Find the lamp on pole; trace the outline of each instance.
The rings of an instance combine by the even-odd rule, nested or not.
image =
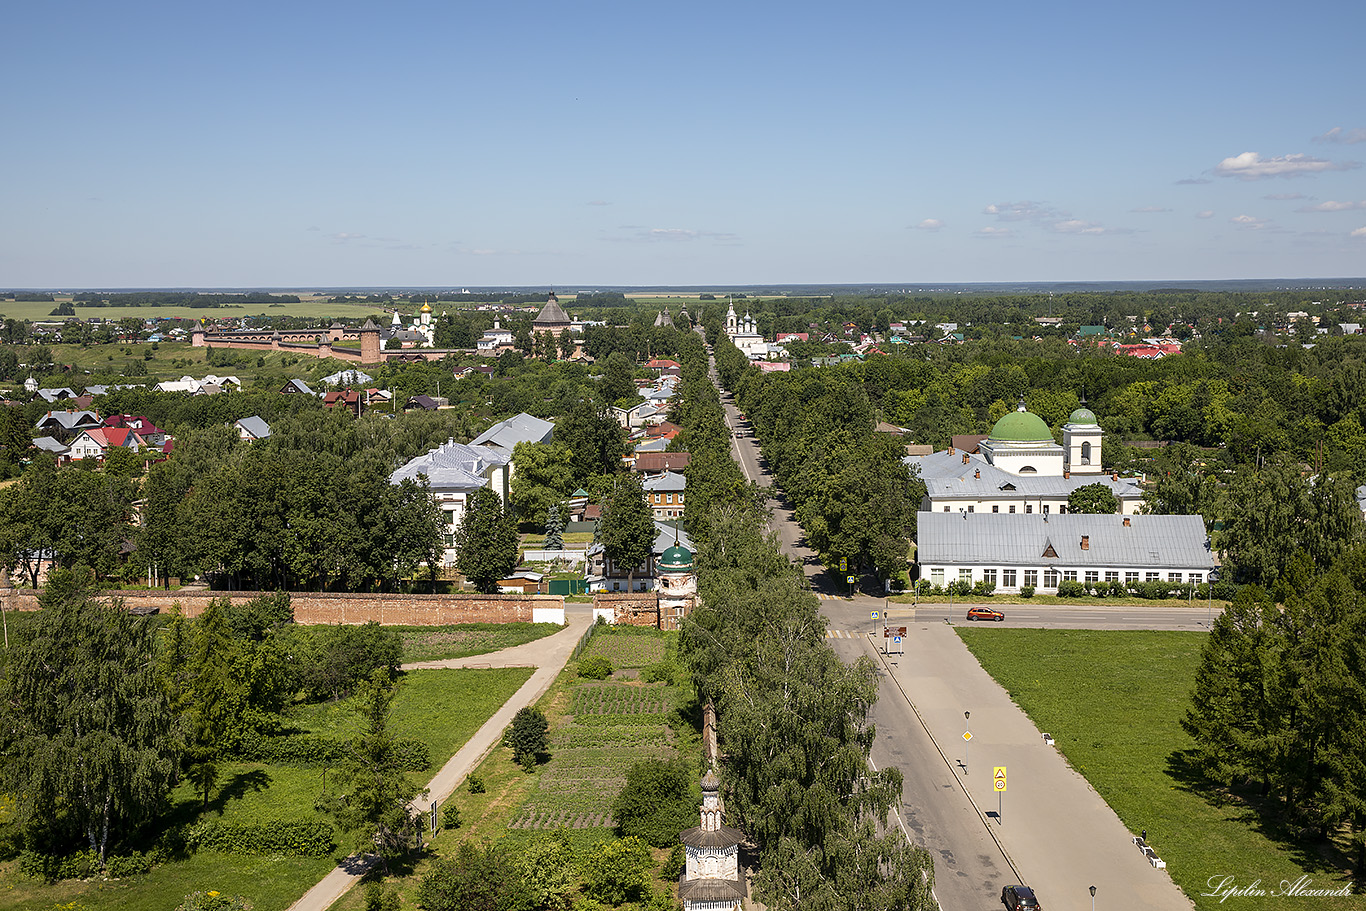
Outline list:
[[[1095,902],[1096,886],[1092,885],[1088,888],[1091,896],[1092,911],[1095,911]]]
[[[965,733],[964,737],[965,743],[965,748],[964,769],[965,775],[969,773],[968,752],[971,737],[969,720],[970,718],[970,711],[964,711],[965,721]]]

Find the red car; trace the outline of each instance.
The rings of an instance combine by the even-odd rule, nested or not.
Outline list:
[[[999,621],[1004,621],[1005,617],[1004,612],[988,608],[976,607],[969,610],[967,616],[967,620],[972,621],[980,620]]]

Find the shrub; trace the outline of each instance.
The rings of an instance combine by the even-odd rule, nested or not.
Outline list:
[[[298,822],[283,820],[273,820],[256,824],[237,824],[214,821],[202,823],[193,827],[188,834],[188,844],[195,850],[209,849],[233,854],[256,855],[281,854],[299,856],[327,856],[335,848],[335,831],[330,823],[314,821]]]
[[[485,793],[486,789],[485,784],[482,778],[471,774],[467,778],[467,787],[469,793],[474,794]]]
[[[459,807],[452,805],[448,805],[442,810],[441,817],[442,827],[449,829],[457,829],[461,827],[463,823]]]
[[[600,680],[605,679],[611,675],[613,670],[610,660],[604,656],[594,656],[580,660],[576,674],[582,678]]]
[[[250,911],[252,905],[244,897],[226,895],[218,891],[196,891],[185,896],[175,911]]]
[[[316,653],[304,677],[310,693],[315,698],[340,698],[361,682],[369,679],[376,669],[386,669],[391,678],[397,673],[402,653],[402,637],[397,631],[385,629],[375,621],[358,626],[339,625],[328,628],[318,636]]]
[[[684,870],[686,865],[686,856],[682,843],[675,843],[662,868],[661,875],[664,880],[669,881],[677,880]]]
[[[688,827],[696,815],[698,803],[691,794],[693,773],[685,758],[663,763],[655,758],[637,761],[628,769],[625,784],[612,806],[618,834],[627,837],[636,836],[653,847],[662,848],[677,844],[679,831]]]
[[[1112,581],[1109,586],[1110,595],[1114,597],[1122,597],[1126,595],[1126,590],[1123,584],[1118,581]]]
[[[541,756],[548,753],[548,722],[543,712],[533,707],[525,707],[516,712],[506,740],[514,753],[514,759],[528,771],[533,768]]]
[[[452,856],[439,859],[424,875],[418,889],[418,906],[426,911],[463,911],[474,908],[509,908],[528,907],[531,903],[527,890],[505,851],[488,843],[479,846],[467,841],[461,843]]]
[[[972,588],[971,592],[974,596],[981,597],[992,597],[997,586],[994,582],[990,582],[984,579],[977,582]]]
[[[931,594],[934,587],[928,580],[922,579],[917,582],[915,586],[916,593],[921,596],[927,596]]]
[[[1213,583],[1213,599],[1231,601],[1237,596],[1238,586],[1231,581],[1221,580]]]
[[[1062,580],[1058,586],[1057,593],[1059,597],[1081,597],[1085,596],[1086,592],[1085,586],[1077,580]]]
[[[629,837],[599,845],[597,851],[585,859],[583,868],[585,892],[589,897],[615,906],[629,900],[634,901],[647,894],[653,866],[653,862],[647,845],[640,838]]]
[[[365,897],[365,911],[400,911],[400,898],[398,892],[385,889],[384,884],[377,881],[372,881],[366,884]]]
[[[1028,599],[1034,596],[1036,589],[1034,585],[1025,585],[1021,587],[1020,592],[1021,597]]]
[[[646,682],[657,682],[672,686],[680,676],[680,669],[673,661],[667,659],[648,665],[642,670],[642,679]]]
[[[343,762],[351,753],[351,741],[324,735],[309,734],[263,737],[250,733],[242,737],[236,755],[245,760],[280,765],[333,765]],[[405,771],[425,771],[431,767],[430,749],[425,742],[414,738],[398,738],[393,741],[394,756]]]
[[[95,851],[87,850],[65,855],[55,855],[29,850],[25,850],[19,854],[18,864],[19,870],[24,875],[52,882],[68,879],[85,879],[99,872],[98,856]]]
[[[148,855],[140,853],[136,853],[126,856],[118,856],[107,858],[106,872],[110,877],[118,878],[149,873],[153,867],[152,859]]]

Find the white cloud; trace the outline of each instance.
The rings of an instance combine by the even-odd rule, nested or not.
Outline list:
[[[1313,137],[1313,141],[1340,144],[1353,144],[1366,142],[1366,128],[1357,128],[1344,131],[1342,127],[1334,127],[1323,134]]]
[[[1131,209],[1130,212],[1143,214],[1154,213],[1164,213],[1172,211],[1168,208],[1159,206],[1144,206]]]
[[[1195,217],[1199,219],[1208,219],[1213,217],[1215,213],[1211,210],[1203,210],[1196,213]]]
[[[1267,194],[1262,198],[1274,201],[1290,201],[1308,198],[1304,194],[1296,193],[1278,193],[1276,194]]]
[[[1230,222],[1241,227],[1251,230],[1259,230],[1265,227],[1268,223],[1266,219],[1260,218],[1253,216],[1244,214],[1231,217]]]
[[[1008,228],[1001,228],[988,226],[982,228],[975,232],[976,236],[991,238],[998,238],[1010,236],[1013,232]]]
[[[1366,227],[1361,227],[1354,230],[1350,232],[1350,236],[1354,238],[1359,237],[1366,238]]]
[[[1366,200],[1359,201],[1328,201],[1298,208],[1296,212],[1331,212],[1361,210],[1366,210]]]
[[[666,240],[691,240],[695,239],[699,236],[699,232],[690,229],[672,228],[653,228],[648,232],[651,239]]]
[[[992,204],[985,207],[983,214],[994,215],[1001,221],[1051,221],[1068,217],[1069,213],[1059,211],[1043,203],[1027,201]]]
[[[1051,227],[1056,233],[1071,234],[1095,235],[1108,233],[1104,227],[1098,224],[1078,219],[1069,219],[1054,223]]]
[[[931,218],[926,218],[915,226],[917,229],[929,231],[938,231],[945,225],[942,220]]]
[[[1235,178],[1246,181],[1280,177],[1289,178],[1320,173],[1325,171],[1346,170],[1361,166],[1356,162],[1332,162],[1298,153],[1265,159],[1255,152],[1246,152],[1223,160],[1213,169],[1216,175]]]

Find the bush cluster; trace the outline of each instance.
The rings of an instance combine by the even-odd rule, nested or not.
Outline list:
[[[578,677],[587,679],[602,680],[611,676],[613,668],[610,660],[604,656],[593,656],[580,660],[577,671]]]
[[[236,824],[213,821],[197,824],[189,832],[189,845],[196,850],[214,850],[234,854],[257,855],[280,854],[298,856],[327,856],[335,849],[335,834],[332,824],[324,822],[298,822],[281,820],[255,824]]]
[[[237,751],[240,758],[250,761],[281,765],[334,765],[345,761],[351,751],[351,741],[324,735],[304,734],[276,736],[259,736],[249,732],[242,738]],[[430,751],[426,743],[415,738],[398,738],[393,741],[393,749],[400,766],[406,771],[425,771],[431,767]]]
[[[98,855],[92,849],[59,856],[25,849],[19,854],[18,867],[21,874],[49,882],[68,879],[85,879],[99,872],[99,864]]]

